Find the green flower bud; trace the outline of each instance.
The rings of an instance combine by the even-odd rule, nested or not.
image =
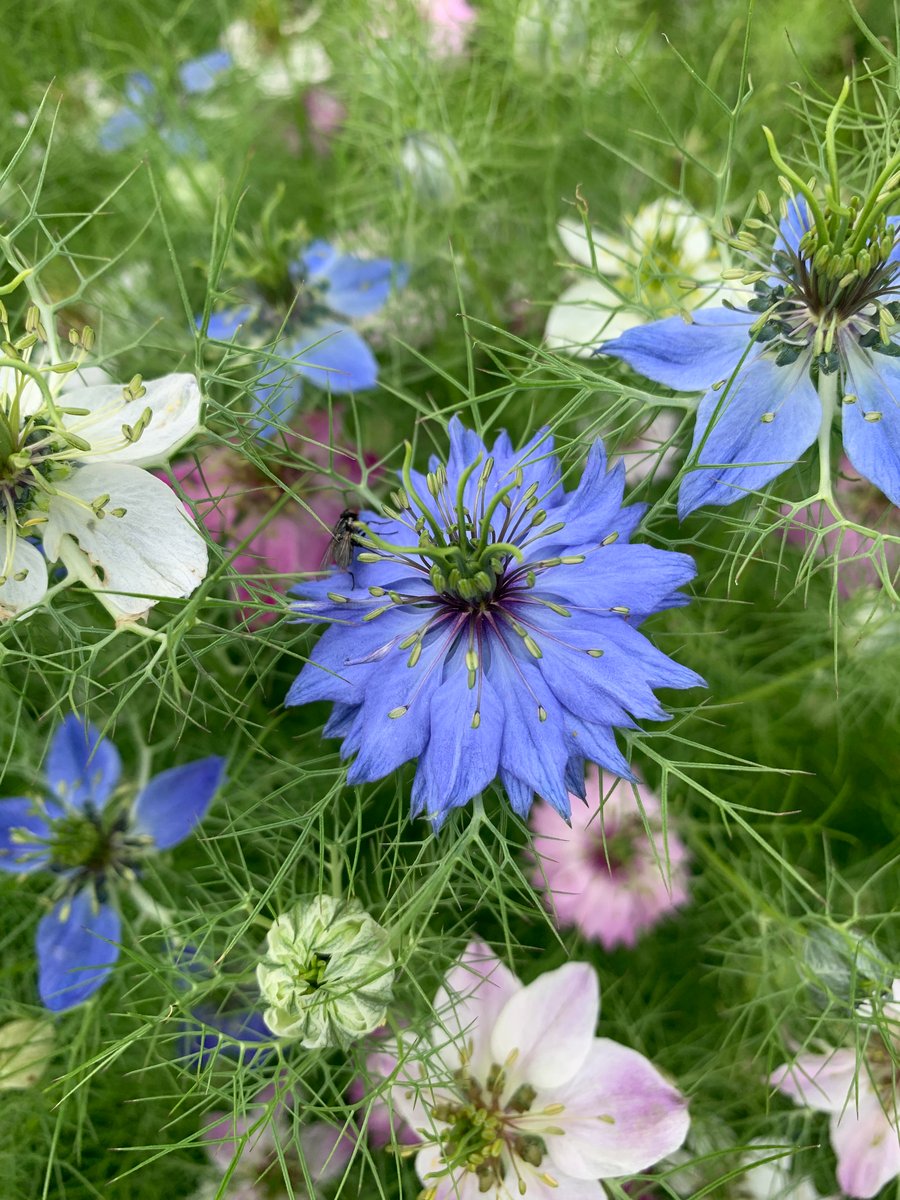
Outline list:
[[[53,1050],[55,1037],[53,1025],[48,1021],[37,1019],[18,1019],[0,1026],[0,1090],[24,1089],[34,1086],[44,1074]]]
[[[304,898],[275,920],[267,936],[267,956],[257,967],[257,980],[263,1000],[269,1005],[263,1019],[276,1036],[296,1038],[307,1048],[345,1045],[370,1033],[385,1021],[396,966],[387,933],[355,900],[344,901],[321,895]]]

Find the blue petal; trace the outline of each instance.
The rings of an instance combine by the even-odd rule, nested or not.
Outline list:
[[[111,152],[120,150],[132,144],[145,134],[148,128],[148,122],[145,115],[123,107],[107,119],[98,131],[98,143],[101,149]]]
[[[500,761],[505,786],[515,811],[523,816],[527,814],[531,793],[536,792],[568,816],[568,794],[564,779],[566,758],[566,715],[537,664],[529,655],[517,653],[518,647],[506,643],[512,639],[498,639],[492,645],[489,674],[497,696],[502,698],[505,714]],[[514,776],[524,787],[507,782],[507,776]]]
[[[34,801],[20,797],[0,800],[0,868],[18,874],[32,871],[46,866],[49,856],[46,843],[50,831],[46,820],[36,809]],[[23,830],[35,836],[35,840],[14,838],[13,834]]]
[[[243,305],[210,314],[209,321],[206,332],[206,336],[211,339],[223,341],[230,341],[241,326],[251,318],[254,312],[253,306]],[[195,317],[195,323],[198,329],[202,329],[203,315]]]
[[[36,945],[39,968],[39,994],[46,1007],[55,1012],[65,1011],[82,1003],[97,991],[109,974],[119,955],[121,923],[117,912],[106,904],[94,909],[92,892],[86,889],[77,893],[73,899],[59,904],[38,925]]]
[[[339,258],[340,254],[336,247],[323,239],[316,239],[308,245],[301,255],[299,260],[292,263],[289,268],[291,278],[295,283],[299,284],[305,281],[314,282],[327,278],[330,266]]]
[[[134,72],[128,76],[124,90],[125,97],[132,108],[139,109],[146,106],[148,102],[156,96],[156,88],[149,76],[142,72]]]
[[[448,678],[431,696],[430,731],[427,745],[420,757],[411,795],[411,811],[414,816],[423,812],[438,829],[452,809],[461,806],[486,789],[497,776],[504,725],[504,705],[485,674],[470,688],[464,660],[460,654],[455,663],[448,665]]]
[[[539,577],[534,599],[558,597],[564,608],[569,608],[581,618],[590,617],[608,617],[613,609],[623,609],[644,614],[661,611],[671,606],[673,593],[694,578],[697,568],[690,556],[641,544],[630,545],[617,542],[607,546],[596,546],[580,564],[564,564],[547,570]],[[531,606],[518,615],[535,619],[542,626],[556,618],[546,610]]]
[[[778,367],[770,357],[761,356],[746,366],[728,389],[708,392],[699,405],[688,472],[680,487],[678,510],[681,519],[704,504],[728,505],[768,483],[797,461],[816,439],[821,417],[821,406],[809,376],[809,362],[805,355],[789,366]],[[714,469],[725,464],[725,470]]]
[[[253,394],[254,412],[250,419],[250,424],[258,438],[264,439],[272,437],[288,425],[299,405],[302,396],[303,382],[292,368],[278,368],[256,381]]]
[[[646,505],[622,507],[625,478],[625,463],[619,462],[608,472],[604,447],[598,439],[589,452],[578,487],[567,495],[565,501],[550,510],[545,525],[563,523],[564,527],[558,534],[545,536],[535,543],[532,553],[534,560],[576,553],[588,546],[593,549],[613,534],[617,534],[617,543],[622,545],[628,542],[646,511]]]
[[[71,807],[81,808],[88,802],[97,810],[102,809],[118,782],[121,768],[120,757],[114,745],[100,734],[94,726],[85,724],[76,715],[68,715],[55,731],[50,742],[46,765],[46,773],[49,784],[58,797]]]
[[[217,1008],[211,1004],[201,1004],[192,1010],[198,1024],[184,1025],[180,1045],[180,1054],[191,1066],[205,1068],[220,1055],[247,1065],[261,1066],[276,1049],[276,1040],[266,1025],[261,1011],[250,1009],[229,1010]]]
[[[403,286],[404,272],[389,259],[364,260],[349,256],[340,256],[331,266],[328,273],[329,285],[326,297],[328,307],[337,314],[358,319],[372,315],[383,307],[393,290]]]
[[[152,778],[140,794],[135,803],[132,825],[134,832],[149,835],[159,850],[167,849],[183,841],[203,819],[223,778],[225,759],[213,756],[167,770]]]
[[[370,389],[376,385],[378,376],[378,364],[370,348],[357,332],[336,321],[324,320],[304,330],[302,341],[296,341],[288,352],[292,359],[292,368],[317,386],[332,393],[341,394]]]
[[[900,217],[895,216],[886,218],[886,225],[893,230],[895,239],[893,247],[888,258],[888,262],[892,264],[900,264]]]
[[[216,50],[184,63],[179,69],[179,76],[183,89],[189,94],[201,94],[209,91],[215,86],[218,76],[231,67],[232,63],[231,55],[227,51]]]
[[[697,311],[689,325],[679,315],[629,329],[618,338],[604,344],[601,353],[622,359],[636,372],[675,390],[686,391],[706,390],[719,380],[728,380],[734,373],[746,352],[751,348],[749,328],[757,318],[755,314],[732,311],[724,308]]]
[[[900,505],[900,359],[854,350],[848,356],[848,369],[853,393],[857,398],[856,403],[842,404],[843,443],[848,457],[855,468],[873,483],[896,505]],[[866,420],[864,413],[880,413],[878,420]]]
[[[621,778],[634,781],[635,777],[616,743],[613,729],[608,726],[585,720],[573,719],[571,724],[572,734],[570,745],[573,755],[581,755],[588,761],[593,762]]]

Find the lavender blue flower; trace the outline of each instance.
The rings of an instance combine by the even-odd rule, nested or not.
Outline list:
[[[123,149],[154,130],[171,150],[179,154],[193,154],[202,156],[205,148],[197,135],[183,128],[175,128],[168,124],[157,87],[144,72],[136,72],[128,76],[124,90],[125,103],[106,120],[100,129],[98,139],[102,149],[113,152]],[[205,94],[215,86],[219,76],[231,67],[232,59],[227,51],[215,50],[182,64],[177,73],[180,89],[185,97]]]
[[[243,324],[250,328],[252,339],[262,341],[280,334],[277,352],[291,363],[276,368],[257,381],[255,399],[263,434],[272,433],[273,423],[287,421],[300,402],[304,379],[333,394],[345,394],[374,388],[378,378],[378,363],[369,345],[348,322],[372,316],[385,305],[393,289],[405,287],[409,269],[386,258],[365,259],[342,253],[325,240],[314,240],[288,267],[289,292],[281,302],[258,291],[249,303],[212,314],[207,327],[208,337],[228,342]]]
[[[149,780],[129,805],[115,804],[122,764],[114,745],[74,714],[63,721],[51,739],[45,766],[46,794],[41,800],[19,797],[0,799],[0,869],[21,875],[42,870],[50,872],[57,900],[51,912],[39,921],[36,940],[41,1000],[52,1011],[64,1011],[83,1003],[102,985],[118,958],[122,924],[115,898],[118,885],[135,881],[145,856],[173,847],[188,837],[204,816],[223,777],[224,759],[213,756],[162,772]]]
[[[427,477],[411,469],[408,449],[401,490],[383,514],[360,512],[350,570],[298,586],[296,610],[304,620],[331,622],[286,697],[288,706],[326,699],[335,703],[325,734],[343,738],[342,757],[355,756],[347,776],[351,784],[380,779],[413,757],[419,760],[412,792],[412,815],[426,814],[435,826],[499,778],[516,813],[526,815],[537,792],[568,817],[571,791],[584,798],[584,760],[594,760],[618,776],[633,777],[615,741],[614,728],[635,728],[634,719],[665,719],[653,687],[690,688],[704,682],[658,650],[636,629],[648,615],[688,602],[677,590],[696,573],[687,555],[628,543],[644,512],[643,505],[623,508],[624,468],[607,471],[603,444],[593,443],[578,488],[564,492],[552,438],[545,429],[517,452],[503,431],[491,450],[455,417],[450,424],[450,454],[446,467],[433,458]]]
[[[679,391],[705,391],[698,405],[690,468],[681,485],[677,507],[681,519],[705,504],[728,505],[777,478],[818,440],[820,468],[819,497],[831,504],[830,438],[835,415],[840,408],[845,453],[857,471],[877,485],[894,504],[900,504],[900,342],[897,336],[900,220],[882,216],[858,196],[850,205],[851,218],[826,205],[822,213],[811,195],[791,198],[780,224],[770,261],[748,270],[746,301],[695,311],[689,323],[676,316],[631,329],[604,345],[601,353],[622,359],[640,374]]]

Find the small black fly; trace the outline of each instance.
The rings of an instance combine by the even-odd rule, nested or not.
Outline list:
[[[345,509],[340,515],[332,530],[331,540],[321,563],[321,569],[325,569],[331,562],[342,572],[347,572],[352,560],[353,546],[356,539],[356,525],[358,514],[356,510]]]

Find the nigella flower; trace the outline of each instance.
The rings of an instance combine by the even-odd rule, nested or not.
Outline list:
[[[322,1121],[306,1122],[295,1132],[289,1109],[298,1106],[290,1094],[278,1094],[275,1085],[269,1085],[257,1094],[244,1112],[211,1112],[202,1134],[210,1160],[222,1177],[207,1190],[202,1189],[195,1200],[213,1200],[223,1194],[234,1200],[307,1200],[307,1178],[319,1187],[335,1181],[343,1175],[355,1149],[355,1136]],[[225,1177],[229,1180],[227,1193],[220,1190]]]
[[[131,800],[119,787],[120,758],[113,744],[76,716],[68,716],[51,738],[46,763],[46,792],[38,799],[18,797],[0,800],[0,869],[19,875],[44,870],[50,872],[56,901],[51,912],[39,921],[36,942],[41,1000],[52,1011],[63,1011],[83,1003],[102,985],[118,958],[122,927],[116,892],[134,884],[146,856],[173,847],[188,837],[204,816],[222,780],[224,760],[214,756],[164,771],[151,779]]]
[[[603,776],[593,767],[586,772],[587,804],[572,803],[570,825],[565,825],[548,805],[536,805],[531,818],[537,863],[532,875],[532,884],[546,893],[547,901],[561,926],[577,928],[586,939],[598,942],[607,950],[636,944],[638,937],[688,900],[688,851],[671,825],[663,838],[659,801],[646,787],[637,782],[640,808],[631,784]]]
[[[592,356],[598,341],[612,339],[631,327],[645,323],[647,311],[658,317],[694,307],[708,294],[696,286],[692,291],[684,286],[684,279],[702,281],[717,276],[722,269],[706,222],[679,199],[665,198],[643,206],[626,221],[625,238],[609,236],[594,228],[588,240],[583,222],[567,219],[560,222],[557,229],[564,249],[581,270],[578,279],[563,292],[548,314],[544,338],[549,348],[581,356]]]
[[[124,104],[107,119],[99,130],[98,138],[101,148],[108,151],[122,150],[154,130],[169,148],[179,154],[204,152],[198,136],[186,129],[173,127],[167,122],[167,114],[158,89],[151,79],[143,72],[135,72],[128,76],[124,90]],[[215,86],[220,75],[229,69],[232,62],[230,54],[225,51],[217,50],[185,62],[178,68],[177,78],[181,102],[186,102],[190,97],[207,93]]]
[[[861,1047],[840,1047],[824,1053],[804,1052],[772,1073],[771,1083],[798,1104],[830,1114],[830,1141],[837,1157],[837,1177],[840,1187],[848,1196],[870,1200],[890,1181],[900,1176],[900,1132],[898,1128],[898,1107],[900,1103],[897,1063],[900,1050],[900,979],[893,980],[892,999],[882,1005],[878,1021],[868,1020]],[[872,1007],[868,1002],[859,1009],[864,1016],[873,1017]]]
[[[685,555],[629,543],[644,508],[622,508],[624,467],[607,472],[603,443],[593,444],[578,488],[564,492],[550,434],[543,430],[518,452],[502,432],[491,450],[455,417],[450,424],[450,456],[446,467],[433,458],[427,477],[404,465],[403,487],[383,516],[363,511],[356,522],[355,551],[348,572],[297,586],[297,610],[305,619],[331,622],[287,696],[288,706],[328,699],[335,704],[325,735],[344,737],[342,756],[356,755],[347,777],[352,784],[381,778],[412,758],[419,758],[411,799],[413,816],[425,812],[436,826],[499,777],[517,814],[527,815],[535,791],[568,817],[570,790],[584,796],[583,765],[588,758],[629,779],[632,774],[614,739],[614,727],[634,728],[633,718],[656,720],[666,717],[653,693],[653,687],[688,688],[703,681],[659,651],[636,629],[648,615],[687,602],[677,589],[694,577],[694,563]]]
[[[523,1195],[536,1200],[601,1200],[606,1194],[600,1179],[638,1173],[679,1148],[689,1131],[687,1100],[644,1056],[616,1042],[594,1036],[601,1003],[596,972],[588,963],[570,963],[544,974],[526,986],[481,943],[472,942],[448,974],[434,1001],[436,1024],[419,1037],[404,1033],[368,1060],[371,1074],[391,1080],[390,1097],[394,1113],[415,1131],[422,1145],[415,1166],[427,1200],[508,1200]]]
[[[877,485],[894,504],[900,504],[900,342],[897,335],[899,254],[897,218],[885,216],[885,205],[896,193],[880,194],[900,163],[900,154],[892,157],[867,197],[853,196],[847,205],[839,203],[837,179],[833,179],[824,205],[806,183],[787,168],[773,148],[773,157],[798,189],[787,204],[771,252],[741,276],[749,287],[744,303],[698,310],[688,322],[676,316],[627,331],[602,347],[602,353],[623,359],[636,371],[677,391],[705,391],[698,407],[690,468],[681,485],[678,506],[681,518],[705,504],[727,505],[771,482],[818,441],[820,479],[817,497],[832,505],[830,454],[831,427],[839,410],[845,452],[856,470]],[[735,244],[747,254],[755,247],[755,238],[745,233]]]
[[[72,579],[85,582],[120,624],[142,619],[160,597],[188,597],[207,573],[207,545],[173,491],[143,468],[163,461],[200,427],[201,394],[193,375],[175,374],[143,383],[137,375],[128,384],[62,387],[76,361],[32,365],[26,355],[19,364],[0,368],[0,619],[11,618],[40,604],[48,590],[48,562],[61,561]]]
[[[303,378],[333,395],[351,393],[375,387],[378,377],[378,365],[371,348],[349,322],[372,316],[385,305],[393,289],[404,285],[408,274],[405,267],[385,258],[365,259],[342,253],[325,240],[315,240],[288,267],[287,277],[276,287],[263,288],[246,304],[213,314],[206,329],[207,337],[228,342],[245,324],[253,340],[260,342],[280,334],[276,352],[280,358],[290,361],[267,372],[255,386],[255,398],[264,432],[272,432],[272,423],[286,421],[300,402]]]

